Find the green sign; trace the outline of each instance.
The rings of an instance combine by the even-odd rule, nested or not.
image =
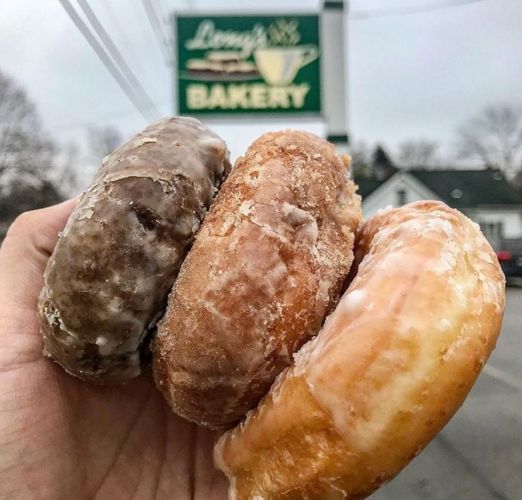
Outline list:
[[[177,72],[178,112],[182,114],[199,115],[216,115],[305,113],[318,115],[321,111],[319,20],[318,15],[236,16],[204,16],[176,15],[175,20],[175,29],[177,44]]]

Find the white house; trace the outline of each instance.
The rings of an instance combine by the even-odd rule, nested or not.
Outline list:
[[[365,217],[371,217],[378,209],[388,206],[400,206],[414,201],[430,199],[440,200],[455,208],[459,209],[480,225],[482,230],[493,246],[498,246],[502,239],[522,239],[522,196],[512,189],[501,172],[497,170],[485,169],[481,170],[419,170],[397,171],[384,181],[361,178],[355,180],[363,197],[363,209]]]

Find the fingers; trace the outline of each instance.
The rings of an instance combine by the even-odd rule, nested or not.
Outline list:
[[[73,199],[53,206],[24,213],[17,218],[11,226],[0,249],[0,307],[14,307],[34,311],[36,307],[37,298],[43,283],[43,275],[47,261],[58,239],[58,234],[64,227],[68,218],[75,206],[77,199]]]
[[[218,437],[218,433],[201,428],[196,428],[195,450],[194,463],[194,499],[217,500],[227,500],[228,482],[224,474],[214,467],[213,456],[213,450],[215,441]]]

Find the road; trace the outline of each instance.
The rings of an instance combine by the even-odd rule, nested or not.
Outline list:
[[[433,442],[392,481],[369,498],[376,500],[522,500],[522,289],[508,288],[507,303],[501,336],[494,352],[463,406]]]

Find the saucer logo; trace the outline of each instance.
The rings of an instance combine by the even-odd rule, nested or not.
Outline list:
[[[244,16],[176,17],[178,84],[178,105],[180,113],[200,114],[281,113],[320,113],[320,82],[318,17],[314,15],[302,16]]]

